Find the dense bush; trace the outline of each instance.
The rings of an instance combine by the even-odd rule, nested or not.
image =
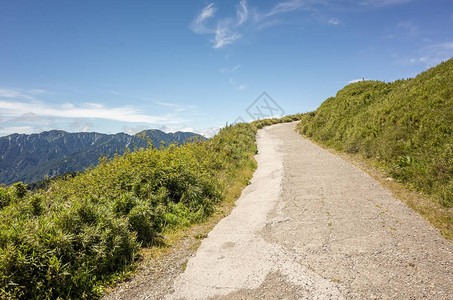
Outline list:
[[[445,207],[453,207],[453,59],[452,59],[422,73],[415,78],[388,83],[373,81],[366,81],[350,84],[337,93],[336,97],[329,98],[314,112],[304,115],[298,127],[301,133],[332,147],[352,153],[358,153],[379,163],[393,177],[434,197]]]
[[[252,158],[256,151],[255,141],[256,127],[249,124],[240,124],[222,129],[218,135],[207,141],[169,147],[161,150],[153,149],[141,150],[108,160],[104,159],[96,168],[69,178],[62,178],[52,182],[46,190],[34,193],[27,192],[25,186],[19,183],[9,188],[0,188],[0,298],[26,299],[45,298],[91,298],[97,294],[97,286],[122,270],[134,261],[141,245],[151,245],[159,240],[160,234],[166,230],[201,221],[212,213],[215,203],[221,201],[225,190],[237,180],[236,173],[244,169],[252,169],[257,165]]]

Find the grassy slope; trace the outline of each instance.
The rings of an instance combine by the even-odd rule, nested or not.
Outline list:
[[[273,124],[298,120],[303,115],[296,115],[282,118],[257,121],[250,124],[239,124],[222,129],[218,135],[208,141],[169,147],[161,150],[153,149],[141,150],[116,157],[112,160],[104,160],[96,167],[74,177],[57,179],[51,182],[49,187],[39,192],[29,193],[20,182],[9,188],[0,188],[0,298],[27,299],[57,298],[72,299],[91,298],[99,296],[103,285],[129,268],[136,258],[141,246],[152,246],[162,242],[162,234],[180,229],[188,225],[206,220],[215,209],[217,203],[224,200],[231,202],[240,195],[241,190],[247,185],[256,167],[256,163],[253,157],[256,153],[255,137],[257,129]]]
[[[256,152],[255,138],[256,127],[247,123],[225,128],[215,137],[209,141],[170,147],[162,150],[150,149],[119,156],[110,161],[105,160],[99,166],[76,177],[54,182],[48,190],[37,193],[28,193],[20,183],[8,189],[0,188],[0,298],[28,299],[39,298],[92,298],[99,294],[98,286],[124,270],[136,259],[140,246],[158,243],[163,232],[205,220],[213,211],[216,203],[222,200],[232,188],[245,187],[256,164],[253,158]]]
[[[366,81],[350,84],[337,93],[336,97],[329,98],[314,112],[305,115],[298,127],[300,132],[327,146],[350,153],[357,153],[376,163],[392,177],[425,194],[441,205],[445,212],[445,221],[451,225],[453,215],[450,209],[453,205],[453,59],[452,59],[422,73],[415,78],[388,83],[373,81]]]

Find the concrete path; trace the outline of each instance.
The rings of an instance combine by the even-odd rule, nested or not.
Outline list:
[[[442,238],[434,228],[400,201],[367,174],[348,162],[315,145],[294,132],[295,123],[271,126],[259,131],[257,139],[259,152],[257,156],[258,166],[250,185],[245,189],[234,210],[213,229],[202,243],[195,256],[189,260],[185,272],[175,280],[173,292],[166,299],[430,299],[453,299],[453,250],[452,243]]]

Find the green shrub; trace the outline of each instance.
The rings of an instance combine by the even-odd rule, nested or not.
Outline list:
[[[129,225],[131,231],[136,232],[138,240],[146,245],[153,243],[156,239],[157,233],[162,231],[163,222],[163,214],[165,213],[160,206],[152,208],[151,203],[141,202],[130,210],[127,216]]]
[[[9,189],[0,188],[0,267],[0,298],[26,299],[91,298],[98,294],[98,286],[124,270],[136,259],[140,245],[153,245],[166,230],[172,230],[206,219],[214,210],[214,205],[222,200],[226,189],[237,180],[237,173],[245,169],[254,168],[253,156],[257,151],[255,141],[256,128],[249,124],[239,124],[222,129],[219,134],[210,140],[177,146],[173,145],[165,149],[145,149],[119,156],[111,160],[102,159],[97,167],[71,178],[61,178],[52,181],[47,189],[31,194],[27,193],[25,185],[18,183]]]
[[[27,192],[26,185],[25,186],[22,182],[18,182],[14,184],[13,183],[12,190],[13,194],[16,198],[20,200],[24,198],[26,196]]]
[[[9,205],[11,201],[11,196],[7,189],[0,187],[0,210]]]

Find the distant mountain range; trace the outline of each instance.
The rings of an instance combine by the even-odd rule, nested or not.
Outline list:
[[[0,184],[8,185],[20,181],[27,183],[32,183],[62,174],[73,172],[83,171],[92,165],[96,165],[101,156],[112,157],[115,153],[122,154],[128,149],[132,150],[149,146],[148,140],[155,147],[160,147],[162,143],[167,146],[173,143],[181,144],[193,138],[204,140],[207,138],[197,134],[186,132],[166,133],[159,130],[145,130],[133,136],[125,133],[111,134],[103,134],[94,132],[84,133],[69,133],[58,129],[37,134],[16,134],[0,137]]]

